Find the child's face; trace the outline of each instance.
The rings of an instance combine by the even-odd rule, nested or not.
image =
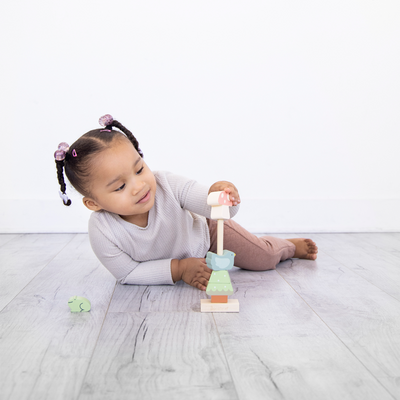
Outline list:
[[[124,138],[120,138],[113,141],[111,146],[107,149],[99,154],[93,161],[90,190],[92,197],[83,197],[84,204],[90,209],[94,211],[104,210],[118,214],[125,219],[133,223],[137,219],[147,217],[149,211],[154,204],[156,188],[156,181],[153,174],[128,139]]]

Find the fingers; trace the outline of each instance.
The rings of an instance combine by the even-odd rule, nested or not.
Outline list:
[[[210,188],[208,193],[215,191],[220,191],[222,190],[229,194],[230,199],[235,206],[239,204],[241,202],[238,190],[237,189],[231,182],[225,181],[221,181],[214,183]]]
[[[201,290],[204,291],[206,290],[212,271],[207,265],[205,258],[189,258],[191,259],[186,259],[187,267],[184,272],[182,276],[182,280],[188,284]]]
[[[203,291],[205,291],[207,287],[209,279],[209,278],[210,277],[206,278],[203,276],[199,276],[201,277],[197,277],[189,284]]]
[[[229,198],[232,202],[234,206],[238,205],[241,202],[239,194],[236,188],[232,185],[234,187],[226,187],[224,190],[225,192],[229,194]]]
[[[207,263],[205,258],[202,258],[200,259],[203,265],[202,266],[204,271],[208,273],[207,279],[208,278],[209,280],[209,277],[211,274],[213,270],[208,267]]]
[[[224,188],[225,192],[229,194],[229,199],[235,207],[236,206],[240,203],[240,198],[239,193],[236,189],[234,190],[233,190],[229,188]]]
[[[196,279],[197,277],[196,287],[201,290],[205,291],[207,287],[212,271],[207,265],[206,261],[205,259],[201,259],[202,263],[201,267],[203,267],[198,271]]]
[[[208,283],[208,281],[204,281],[203,283],[199,282],[198,282],[193,286],[203,291],[207,291],[206,290]]]

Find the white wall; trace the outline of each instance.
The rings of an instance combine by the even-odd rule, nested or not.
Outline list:
[[[59,197],[53,154],[60,141],[72,142],[88,130],[96,128],[99,115],[110,113],[135,133],[151,169],[166,169],[194,178],[206,184],[222,179],[233,181],[241,191],[242,208],[236,219],[254,232],[372,231],[400,231],[399,129],[400,125],[400,3],[396,0],[275,1],[259,0],[208,0],[132,1],[73,0],[66,2],[50,0],[22,1],[3,0],[0,18],[1,56],[1,83],[0,232],[47,232],[86,231],[88,213],[75,193],[72,207],[64,207]]]

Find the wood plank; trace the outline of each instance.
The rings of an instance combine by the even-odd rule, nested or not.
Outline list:
[[[110,306],[109,312],[136,312],[140,311],[145,312],[186,312],[191,311],[200,312],[200,299],[208,297],[204,292],[199,290],[181,281],[173,285],[144,286],[130,285],[117,285]]]
[[[0,262],[2,278],[0,282],[0,310],[4,308],[44,267],[74,238],[75,234],[27,234],[20,235],[4,243],[1,247],[0,258]]]
[[[296,260],[288,261],[279,268],[278,272],[307,303],[340,339],[345,345],[375,377],[386,390],[396,399],[400,399],[400,302],[367,281],[329,256],[323,253],[315,263],[307,263]]]
[[[4,245],[5,244],[10,241],[18,238],[22,236],[22,234],[0,234],[0,247]]]
[[[400,254],[400,233],[396,233],[390,232],[392,233],[354,233],[350,235],[356,239],[353,243],[360,244],[362,241],[368,243],[370,247],[376,248],[392,253],[396,254],[398,257]]]
[[[214,314],[215,319],[224,349],[240,400],[275,399],[315,400],[326,399],[393,399],[390,395],[362,364],[294,291],[283,280],[276,271],[261,272],[237,271],[237,276],[231,275],[236,280],[238,289],[235,295],[239,300],[241,309],[239,314]],[[314,262],[299,261],[300,264],[305,263],[305,268],[315,269]],[[248,282],[238,283],[241,276]],[[289,269],[286,275],[291,276]]]
[[[373,259],[377,270],[385,274],[387,260],[397,256],[399,234],[351,234],[348,241],[344,235],[325,235],[321,245],[315,234],[309,236],[319,244],[321,252],[317,261],[292,260],[279,264],[276,271],[254,272],[234,268],[230,274],[235,292],[231,297],[240,300],[240,314],[200,314],[200,300],[207,297],[205,293],[181,282],[173,286],[149,286],[117,285],[111,301],[115,280],[97,260],[91,250],[87,235],[73,235],[73,239],[55,258],[50,260],[17,291],[17,295],[0,313],[0,398],[11,399],[98,399],[119,398],[179,399],[185,397],[220,399],[354,399],[399,399],[400,364],[399,302],[376,287],[368,269],[364,270],[364,277],[348,269],[325,253],[334,254],[341,244],[353,258],[351,266],[357,261],[355,254],[367,264]],[[26,240],[26,246],[19,244],[4,253],[14,260],[16,275],[30,274],[29,265],[36,266],[59,245],[39,240],[36,247],[31,235],[23,235],[5,241],[0,249],[0,262],[4,248],[9,249],[13,241]],[[73,314],[69,312],[67,301],[73,295],[85,296],[92,302],[91,313]],[[108,305],[110,312],[104,322]],[[282,234],[286,238],[298,235]]]
[[[359,234],[317,234],[315,237],[319,244],[319,249],[328,254],[337,261],[362,277],[388,294],[400,300],[400,275],[399,271],[400,261],[400,252],[382,250],[379,246],[360,240]],[[382,243],[386,235],[382,234],[373,234],[370,238],[375,237],[375,240]],[[392,246],[394,242],[389,245]]]
[[[239,399],[277,398],[312,399],[343,397],[348,398],[391,398],[388,394],[363,366],[309,308],[278,275],[276,271],[254,272],[234,268],[230,274],[236,293],[231,297],[240,299],[241,312],[233,317],[214,315],[239,395]],[[128,295],[133,294],[128,302],[118,301],[119,307],[146,308],[157,311],[172,313],[179,310],[180,304],[186,304],[188,309],[194,309],[193,302],[198,302],[203,293],[182,284],[177,286],[151,287],[142,288],[124,286],[116,289],[122,290]],[[103,395],[89,388],[87,395],[93,398]],[[90,388],[93,387],[98,372],[90,372],[93,376]],[[124,389],[115,396],[119,398],[124,395]],[[179,287],[186,291],[185,295],[179,291]],[[285,361],[282,365],[279,361],[283,356]],[[94,364],[101,365],[100,358]],[[270,372],[264,366],[269,364]],[[104,370],[99,376],[105,376]]]
[[[120,400],[149,399],[177,400],[182,399],[198,399],[235,400],[237,396],[221,346],[212,316],[213,315],[190,312],[181,312],[153,313],[112,313],[108,314],[80,395],[79,400],[95,399],[100,400],[116,399]],[[175,289],[177,296],[180,290]]]
[[[76,399],[93,352],[115,285],[115,280],[96,259],[91,249],[87,235],[74,235],[73,239],[0,313],[0,353],[2,362],[0,364],[0,391],[2,398],[13,400],[34,399]],[[81,295],[91,300],[92,308],[89,313],[71,313],[68,306],[68,298],[74,295]],[[44,252],[47,246],[43,246],[39,253]]]

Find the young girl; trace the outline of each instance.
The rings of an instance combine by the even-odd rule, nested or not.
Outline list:
[[[67,196],[63,170],[71,184],[82,195],[85,206],[93,211],[89,223],[89,238],[94,252],[105,267],[123,284],[153,285],[172,284],[180,280],[201,290],[206,290],[211,272],[204,259],[208,251],[216,252],[217,242],[217,221],[210,220],[211,206],[206,205],[208,193],[215,191],[227,191],[234,206],[230,207],[231,218],[235,216],[241,202],[237,188],[231,182],[219,181],[208,188],[192,180],[166,172],[152,172],[145,162],[137,140],[130,131],[108,114],[98,120],[104,128],[89,131],[70,146],[64,142],[60,144],[55,154],[61,196],[65,205],[72,204]],[[281,261],[294,257],[316,260],[318,248],[311,239],[291,239],[285,240],[266,236],[257,238],[232,220],[226,220],[224,226],[224,248],[236,253],[235,266],[250,270],[271,270]]]

